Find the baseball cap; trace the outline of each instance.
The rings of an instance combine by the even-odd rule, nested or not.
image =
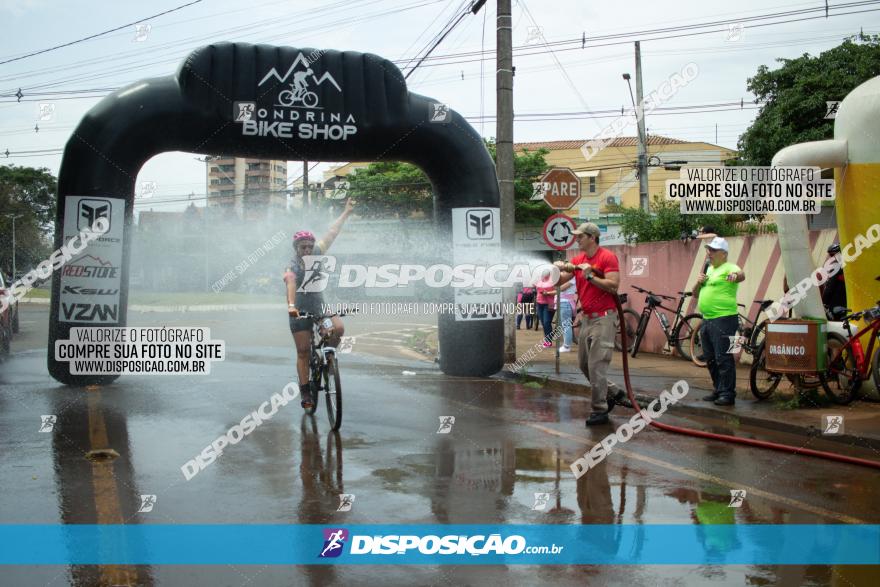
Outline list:
[[[586,234],[596,236],[600,236],[600,231],[599,227],[595,224],[590,222],[586,222],[579,225],[576,230],[572,231],[574,235]]]
[[[729,253],[729,247],[727,242],[724,238],[715,236],[713,240],[706,244],[706,248],[709,248],[717,250],[722,250]]]

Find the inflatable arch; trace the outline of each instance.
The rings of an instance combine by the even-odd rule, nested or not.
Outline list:
[[[409,92],[400,70],[388,60],[366,53],[219,42],[193,51],[173,75],[143,80],[109,95],[87,113],[65,146],[59,177],[55,243],[57,250],[100,217],[109,220],[109,231],[89,243],[84,252],[96,260],[93,271],[56,271],[52,283],[48,368],[55,380],[70,385],[104,384],[117,377],[71,375],[69,362],[55,360],[55,340],[68,340],[71,327],[126,326],[131,235],[135,182],[140,167],[153,156],[170,150],[273,159],[323,161],[356,160],[401,160],[420,166],[432,182],[438,230],[452,243],[470,233],[467,224],[477,224],[482,232],[474,238],[498,242],[499,193],[494,164],[478,133],[457,113],[424,96]],[[503,368],[503,323],[502,319],[464,320],[452,314],[439,314],[440,369],[450,375],[487,376]],[[96,295],[98,289],[117,293]]]

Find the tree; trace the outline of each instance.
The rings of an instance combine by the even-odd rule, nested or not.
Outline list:
[[[746,165],[769,165],[775,153],[787,146],[807,141],[825,140],[833,137],[833,120],[824,118],[826,113],[826,101],[840,101],[857,86],[880,74],[880,36],[860,34],[845,40],[842,44],[815,57],[805,54],[797,59],[780,59],[782,66],[772,71],[766,66],[760,66],[755,76],[748,79],[748,88],[759,101],[766,101],[755,121],[739,139],[738,147]]]
[[[346,177],[350,183],[348,194],[358,202],[357,215],[364,217],[393,217],[404,218],[418,212],[431,216],[433,205],[431,185],[426,175],[416,165],[400,162],[379,162],[370,164],[366,169],[358,169]]]
[[[430,217],[433,209],[433,197],[430,182],[425,174],[416,166],[399,162],[380,162],[371,164],[365,169],[359,169],[346,177],[350,184],[348,193],[358,202],[358,214],[367,217],[407,217],[418,211]],[[532,183],[537,181],[548,168],[544,157],[549,151],[543,149],[536,151],[516,154],[514,159],[515,219],[516,223],[543,223],[549,213],[549,208],[541,201],[530,201],[532,193]],[[494,139],[487,139],[485,144],[494,161],[496,153]]]
[[[56,210],[57,180],[46,168],[39,169],[28,167],[0,166],[0,268],[11,273],[12,265],[12,219],[7,215],[19,215],[15,220],[16,254],[16,265],[19,272],[38,263],[46,258],[51,249],[50,232],[53,226]]]
[[[733,215],[705,215],[681,214],[679,202],[666,200],[661,196],[655,195],[650,206],[650,212],[645,211],[640,207],[628,207],[616,206],[612,212],[620,214],[621,232],[627,242],[637,243],[674,240],[678,240],[684,233],[689,235],[703,226],[712,226],[719,236],[731,236],[736,234],[735,223],[743,218]]]

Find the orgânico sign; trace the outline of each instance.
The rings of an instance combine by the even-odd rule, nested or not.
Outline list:
[[[553,168],[544,174],[541,179],[542,186],[544,193],[544,201],[552,208],[558,210],[566,210],[572,208],[581,197],[581,190],[580,181],[575,172],[568,168]]]

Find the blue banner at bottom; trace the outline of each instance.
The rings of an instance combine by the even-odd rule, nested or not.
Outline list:
[[[530,565],[708,565],[880,565],[880,525],[379,525],[0,525],[0,565],[80,565],[103,564],[142,565],[265,565],[340,564],[489,565],[525,564]]]

